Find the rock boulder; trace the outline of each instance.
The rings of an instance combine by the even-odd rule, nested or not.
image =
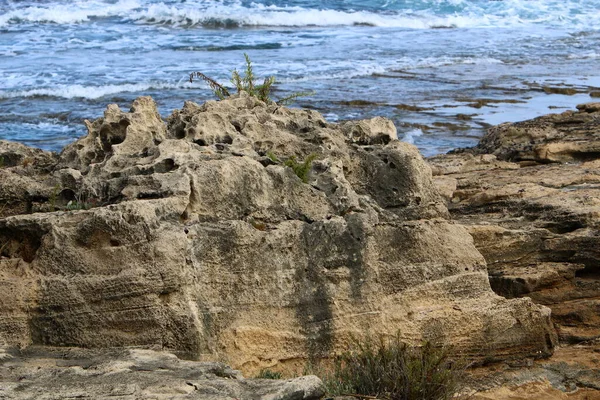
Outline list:
[[[453,346],[476,360],[549,355],[556,341],[548,309],[523,298],[507,300],[490,289],[486,264],[465,227],[449,220],[447,207],[433,184],[431,171],[414,146],[397,141],[394,125],[382,118],[334,125],[314,111],[287,109],[242,94],[222,102],[187,103],[163,123],[151,98],[138,98],[128,113],[109,105],[103,118],[87,123],[88,135],[65,148],[58,157],[44,152],[39,158],[54,162],[42,170],[26,172],[23,164],[3,166],[0,201],[11,204],[0,220],[0,292],[7,293],[0,304],[0,342],[21,346],[38,345],[91,347],[156,346],[193,359],[226,359],[233,367],[252,373],[266,367],[301,369],[307,360],[326,356],[349,347],[356,338],[399,335],[409,343],[431,340]]]

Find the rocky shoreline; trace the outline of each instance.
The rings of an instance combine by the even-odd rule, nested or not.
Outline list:
[[[222,360],[251,377],[265,367],[296,374],[310,360],[325,358],[346,349],[355,338],[399,336],[412,345],[426,340],[450,346],[478,365],[487,365],[485,377],[472,385],[478,392],[543,379],[558,398],[567,391],[600,389],[593,363],[557,372],[551,357],[555,349],[564,362],[564,346],[575,343],[589,355],[598,337],[597,286],[598,160],[600,105],[582,105],[580,110],[492,128],[478,147],[423,160],[414,146],[398,141],[393,123],[383,118],[330,125],[315,111],[286,109],[242,94],[221,102],[187,103],[163,122],[151,98],[138,98],[128,113],[109,105],[103,118],[87,123],[88,135],[55,154],[0,140],[0,290],[6,294],[0,306],[0,398],[26,398],[39,391],[45,375],[70,377],[85,366],[56,362],[63,346],[105,377],[118,365],[135,366],[139,357],[150,357],[175,379],[162,398],[175,398],[176,387],[186,389],[179,398],[207,398],[173,371],[183,368],[211,369],[195,361],[180,361],[159,349],[189,360]],[[244,393],[253,384],[242,382],[220,392],[221,398],[318,399],[324,394],[317,380],[285,381]],[[130,377],[135,383],[121,398],[157,395],[154,378]],[[95,397],[108,395],[110,377],[100,382]]]
[[[600,103],[580,105],[579,110],[546,116],[519,123],[502,125],[492,128],[477,147],[452,154],[435,157],[428,160],[433,167],[435,180],[448,202],[449,210],[454,220],[466,226],[486,260],[491,284],[496,293],[508,298],[527,297],[552,309],[552,318],[562,343],[579,343],[600,337],[598,298],[600,294],[599,244],[600,212],[600,154],[597,150],[600,142]]]
[[[542,390],[537,398],[598,398],[600,393],[587,391],[600,389],[600,380],[597,355],[600,351],[599,297],[600,279],[599,271],[600,209],[600,158],[597,149],[600,137],[600,103],[578,105],[578,110],[549,115],[518,123],[504,124],[491,128],[477,147],[429,158],[436,185],[446,200],[453,220],[465,226],[474,239],[475,245],[486,259],[491,285],[495,292],[507,298],[526,297],[552,310],[552,320],[559,338],[560,348],[551,359],[531,364],[531,369],[522,369],[521,374],[537,374],[565,392],[576,392],[583,387],[588,390],[568,395],[557,392],[552,395]]]

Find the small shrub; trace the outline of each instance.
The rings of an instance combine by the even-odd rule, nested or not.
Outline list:
[[[264,79],[262,84],[257,84],[251,61],[248,54],[244,53],[246,65],[243,77],[235,68],[232,72],[230,81],[239,94],[241,90],[256,98],[267,103],[272,101],[270,95],[276,80],[275,76],[270,76]],[[190,82],[193,82],[194,78],[199,78],[205,81],[209,86],[217,97],[221,100],[231,96],[231,92],[222,84],[200,72],[191,72],[189,78]],[[312,90],[307,92],[296,92],[275,102],[280,105],[286,105],[291,103],[299,97],[315,94]]]
[[[0,168],[3,168],[4,166],[5,161],[4,163],[4,157],[0,157]]]
[[[449,400],[459,391],[465,365],[451,359],[448,349],[437,347],[428,342],[418,347],[409,347],[397,337],[388,342],[381,340],[375,344],[371,341],[356,345],[356,349],[342,354],[335,358],[332,372],[322,377],[330,395],[351,395],[372,396],[378,399],[393,400]]]
[[[273,370],[267,369],[262,369],[256,377],[258,379],[268,379],[275,380],[282,379],[282,375],[281,372],[271,371]]]
[[[318,377],[322,380],[325,390],[327,398],[335,396],[344,396],[352,393],[357,394],[351,382],[346,382],[339,379],[336,374],[338,360],[335,360],[336,366],[335,370],[329,366],[325,366],[321,363],[313,361],[310,361],[305,367],[302,375],[314,375]]]
[[[312,167],[312,163],[316,158],[318,154],[312,153],[305,158],[303,162],[297,161],[295,156],[292,156],[286,160],[282,161],[271,151],[267,151],[265,155],[273,162],[277,164],[282,164],[287,167],[291,168],[296,175],[305,183],[308,183],[308,175]]]
[[[89,196],[87,191],[80,190],[74,194],[74,199],[69,200],[65,205],[63,195],[63,188],[58,184],[53,187],[53,188],[48,200],[50,212],[53,212],[59,210],[65,211],[88,210],[99,205],[98,201],[96,198]]]
[[[290,157],[289,159],[284,162],[284,165],[292,169],[297,176],[305,183],[309,182],[308,181],[308,174],[311,170],[312,164],[317,155],[313,153],[307,156],[303,162],[297,162],[295,156]]]

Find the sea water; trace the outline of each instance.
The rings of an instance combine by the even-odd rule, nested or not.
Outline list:
[[[391,118],[397,126],[399,138],[415,144],[425,156],[475,144],[488,126],[572,108],[577,104],[594,100],[590,95],[600,88],[600,0],[322,0],[240,0],[0,0],[0,137],[55,151],[86,133],[82,120],[100,117],[106,105],[113,102],[126,109],[137,96],[152,95],[164,117],[187,100],[202,102],[214,96],[203,81],[189,82],[189,74],[196,70],[227,84],[232,68],[244,69],[244,53],[249,54],[258,77],[277,76],[274,98],[312,89],[316,94],[299,100],[294,106],[317,109],[331,122],[382,115]]]

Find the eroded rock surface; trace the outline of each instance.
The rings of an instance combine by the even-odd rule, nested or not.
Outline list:
[[[589,340],[600,336],[600,153],[595,153],[600,141],[600,108],[597,103],[578,106],[579,111],[547,116],[514,124],[504,124],[491,129],[478,148],[460,153],[438,156],[429,160],[435,175],[434,179],[447,199],[452,216],[467,227],[488,264],[491,284],[495,291],[507,297],[527,297],[552,309],[552,317],[561,339],[568,343]],[[510,158],[521,162],[510,162],[499,158]],[[482,149],[494,154],[481,154]]]
[[[38,173],[21,164],[2,167],[1,202],[11,202],[0,220],[0,292],[5,293],[0,304],[0,342],[22,346],[37,345],[99,347],[155,345],[193,359],[224,357],[234,367],[253,374],[263,368],[301,368],[309,358],[320,358],[347,347],[357,337],[400,334],[405,341],[435,340],[449,344],[477,359],[540,357],[550,354],[556,340],[548,309],[523,298],[506,300],[491,291],[485,262],[465,227],[448,220],[448,209],[433,184],[430,169],[414,146],[398,141],[393,123],[381,118],[338,125],[327,123],[318,112],[270,106],[244,94],[227,100],[199,105],[189,102],[162,123],[151,98],[138,98],[129,113],[109,105],[103,118],[87,123],[89,135],[66,147],[57,159],[45,152],[38,157],[55,162]],[[317,156],[303,182],[287,164],[301,163],[312,155]]]
[[[558,347],[550,359],[540,360],[524,359],[517,363],[498,363],[470,370],[463,391],[468,399],[481,400],[593,400],[600,399],[600,343],[596,340],[572,346]]]
[[[552,114],[517,123],[507,123],[491,128],[477,146],[476,151],[487,154],[494,154],[501,160],[523,161],[528,160],[542,163],[557,162],[579,162],[593,160],[600,157],[600,132],[598,128],[600,121],[600,103],[588,103],[577,106],[578,111],[568,111],[561,114]]]
[[[65,348],[42,348],[33,346],[25,350],[10,349],[0,350],[0,399],[28,399],[55,400],[71,398],[127,400],[138,399],[165,399],[234,400],[238,399],[259,400],[317,400],[322,398],[324,391],[322,382],[314,375],[285,380],[245,379],[241,373],[221,363],[206,363],[179,360],[174,354],[143,349],[114,350],[92,350]]]

